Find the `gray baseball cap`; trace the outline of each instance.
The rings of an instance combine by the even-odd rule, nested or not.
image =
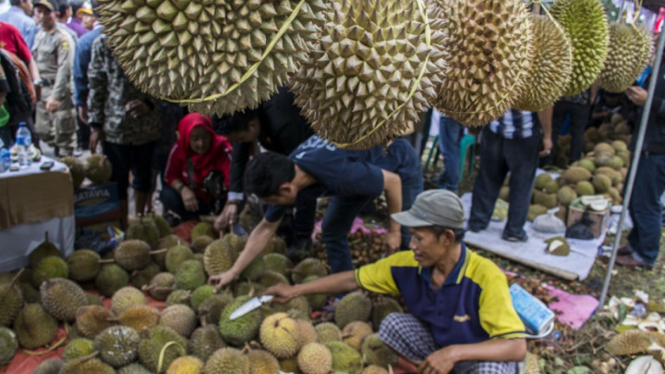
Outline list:
[[[441,226],[448,228],[459,229],[464,229],[464,224],[465,216],[463,204],[456,194],[446,190],[437,190],[426,190],[417,196],[415,201],[409,210],[391,215],[392,218],[401,225],[408,227]]]

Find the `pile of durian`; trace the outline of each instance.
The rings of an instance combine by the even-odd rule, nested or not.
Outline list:
[[[72,179],[74,189],[79,188],[87,177],[93,185],[100,185],[109,181],[112,176],[112,166],[106,156],[98,153],[92,155],[85,160],[85,163],[75,157],[70,156],[61,158],[60,161],[67,165]]]
[[[362,292],[353,292],[342,298],[335,308],[334,321],[313,325],[310,316],[313,309],[321,309],[329,300],[329,295],[314,295],[296,298],[285,304],[265,305],[232,322],[228,316],[252,296],[275,284],[309,282],[328,274],[328,266],[314,258],[305,259],[295,266],[284,254],[286,246],[282,239],[273,238],[262,253],[242,274],[239,280],[218,294],[214,294],[214,286],[206,284],[208,276],[228,270],[244,247],[244,240],[232,233],[215,240],[211,224],[201,223],[192,230],[191,244],[185,243],[173,234],[165,220],[160,217],[147,216],[132,221],[125,240],[104,258],[89,250],[77,250],[64,259],[48,238],[29,255],[29,266],[18,273],[0,273],[0,365],[9,364],[18,349],[43,352],[43,348],[56,348],[59,343],[66,344],[61,358],[45,360],[33,373],[40,374],[105,373],[132,374],[162,373],[175,374],[219,373],[232,374],[277,374],[281,371],[308,374],[346,373],[351,374],[386,374],[397,361],[397,356],[375,335],[380,323],[389,313],[403,311],[398,302],[390,298],[371,299]],[[65,341],[53,342],[62,323],[69,333]],[[158,307],[149,306],[149,299],[164,302]],[[87,290],[96,291],[109,300],[96,296]]]

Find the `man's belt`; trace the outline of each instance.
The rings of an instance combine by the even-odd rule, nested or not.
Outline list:
[[[43,79],[43,78],[38,81],[34,82],[35,85],[42,87],[47,87],[51,86],[55,83],[55,79]]]

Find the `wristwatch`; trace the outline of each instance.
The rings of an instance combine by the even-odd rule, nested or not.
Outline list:
[[[33,80],[33,85],[36,86],[41,86],[43,82],[43,79],[39,79],[34,81]]]
[[[184,183],[182,184],[176,188],[176,190],[180,195],[181,193],[181,192],[184,188],[187,185]]]

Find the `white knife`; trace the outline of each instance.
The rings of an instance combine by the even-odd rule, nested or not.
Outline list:
[[[255,297],[251,299],[237,309],[230,315],[229,319],[234,320],[243,316],[249,313],[258,308],[262,305],[272,300],[275,297],[272,295],[266,295],[259,297]]]

